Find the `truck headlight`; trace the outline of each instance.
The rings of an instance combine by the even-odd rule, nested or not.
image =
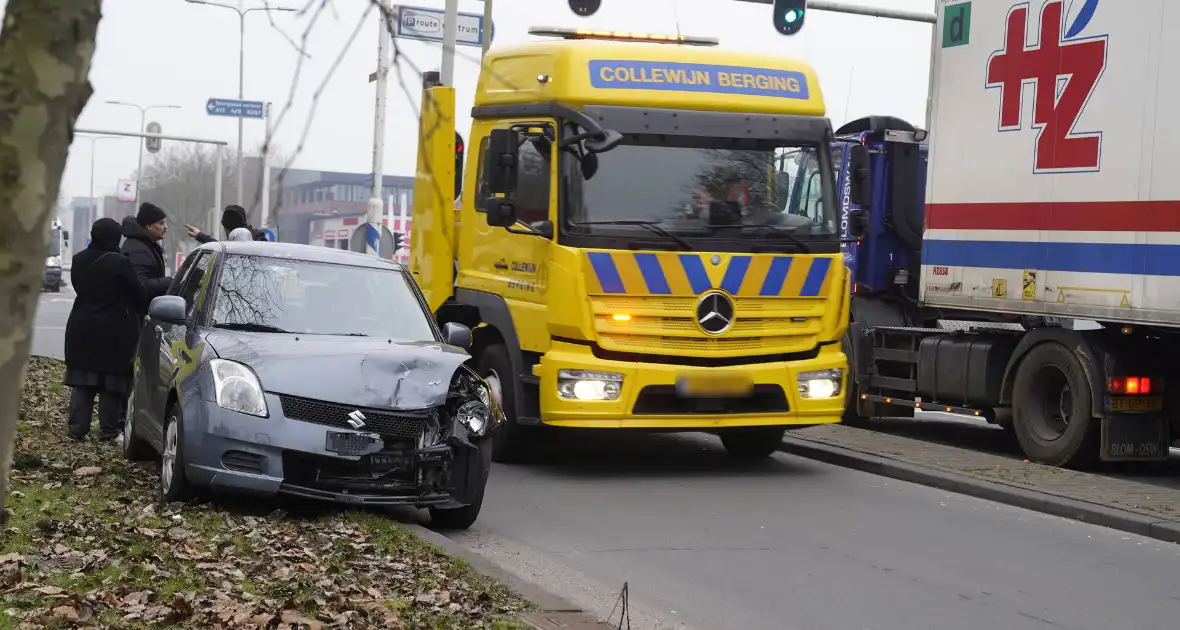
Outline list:
[[[841,368],[802,372],[797,375],[798,392],[802,398],[812,399],[831,398],[840,395],[843,372]]]
[[[456,412],[456,417],[463,426],[469,431],[476,436],[483,436],[486,432],[490,424],[489,420],[490,416],[490,412],[488,406],[483,402],[479,400],[471,400],[461,405]]]
[[[558,370],[558,396],[565,399],[588,401],[610,401],[619,399],[623,375],[617,373],[582,370]]]
[[[261,417],[268,417],[268,410],[259,380],[250,368],[240,363],[222,359],[211,359],[210,364],[213,376],[216,402],[222,408],[241,413]]]

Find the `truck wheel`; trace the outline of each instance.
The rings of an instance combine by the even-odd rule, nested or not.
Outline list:
[[[480,374],[487,380],[492,388],[499,391],[501,405],[506,417],[506,422],[496,430],[492,437],[492,460],[497,463],[511,463],[523,461],[534,449],[536,437],[536,428],[520,426],[516,420],[516,405],[514,389],[515,376],[506,347],[502,343],[487,346],[480,355],[477,368]]]
[[[783,427],[750,427],[752,428],[726,429],[719,432],[720,438],[724,446],[731,455],[743,459],[755,459],[767,457],[781,448],[784,431]]]
[[[1037,346],[1025,356],[1016,372],[1013,391],[1013,429],[1022,450],[1030,460],[1047,465],[1078,467],[1091,463],[1097,455],[1100,425],[1093,417],[1091,390],[1087,377],[1077,357],[1065,346],[1059,343],[1049,342]]]

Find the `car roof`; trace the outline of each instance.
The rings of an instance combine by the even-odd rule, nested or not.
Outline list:
[[[206,250],[221,251],[227,254],[244,255],[330,264],[334,264],[404,271],[404,266],[395,261],[378,258],[370,255],[327,247],[298,244],[255,241],[216,241],[201,246],[198,250]]]

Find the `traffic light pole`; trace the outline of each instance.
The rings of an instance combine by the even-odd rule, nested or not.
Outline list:
[[[867,6],[827,0],[807,0],[806,5],[807,9],[871,17],[929,24],[933,26],[937,25],[937,14]],[[925,123],[925,129],[929,130],[932,123],[932,106],[935,75],[935,56],[937,48],[937,29],[932,27],[931,40],[929,78]],[[775,0],[738,0],[736,1],[773,5]]]

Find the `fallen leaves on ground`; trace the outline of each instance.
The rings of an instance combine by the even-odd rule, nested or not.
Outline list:
[[[0,549],[0,628],[84,627],[89,628],[176,627],[241,629],[418,628],[519,627],[504,619],[528,605],[505,589],[397,526],[387,514],[338,510],[320,506],[267,506],[260,511],[257,500],[238,505],[230,500],[199,504],[160,504],[156,498],[156,467],[124,462],[117,446],[69,442],[64,436],[67,389],[61,386],[62,368],[58,362],[32,359],[22,402],[8,507],[12,510]]]

